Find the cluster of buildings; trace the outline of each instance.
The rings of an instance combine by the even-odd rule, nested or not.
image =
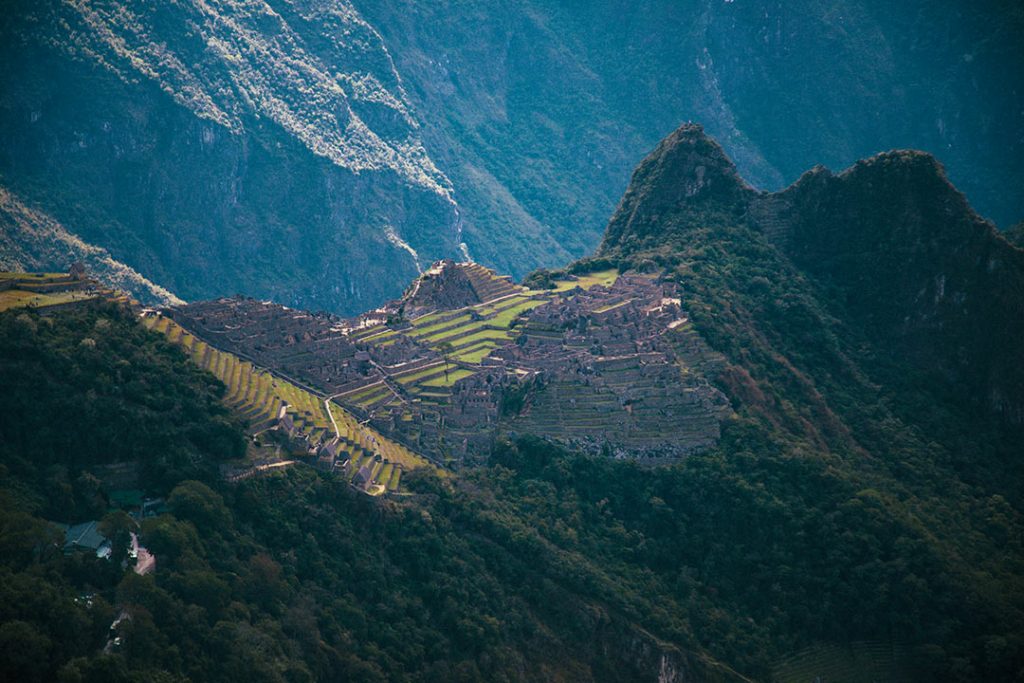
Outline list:
[[[528,291],[476,264],[443,261],[415,281],[402,298],[354,319],[294,310],[273,303],[238,297],[186,305],[169,312],[177,322],[210,344],[258,364],[342,403],[350,412],[401,444],[444,465],[489,452],[490,443],[501,433],[530,433],[625,457],[674,458],[712,445],[719,437],[719,424],[730,411],[728,401],[710,382],[721,359],[706,346],[689,323],[675,284],[652,275],[626,272],[608,285],[566,286],[557,291]]]

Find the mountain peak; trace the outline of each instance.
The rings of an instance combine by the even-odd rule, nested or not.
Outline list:
[[[676,225],[717,223],[722,214],[732,214],[736,207],[742,206],[756,193],[739,175],[734,164],[717,142],[707,135],[700,124],[686,123],[669,135],[643,160],[634,173],[630,185],[610,223],[601,250],[606,251],[632,242],[643,243],[663,239],[664,218],[672,216]]]
[[[871,184],[876,182],[905,184],[911,183],[910,189],[927,192],[929,201],[934,200],[936,194],[946,195],[953,193],[960,197],[965,209],[967,205],[967,201],[948,179],[943,165],[930,153],[911,149],[898,149],[879,153],[858,161],[836,176],[848,182],[865,182]]]
[[[709,196],[748,187],[744,180],[739,176],[735,165],[716,141],[706,134],[702,126],[696,123],[686,123],[667,137],[654,152],[665,166],[678,173],[681,180],[688,181],[684,189],[687,197]]]
[[[760,240],[775,247],[796,269],[830,289],[837,312],[921,370],[945,377],[967,396],[1016,423],[1024,423],[1024,373],[1012,359],[1024,330],[1019,292],[1024,284],[1024,254],[999,237],[993,225],[976,214],[960,191],[948,179],[941,163],[929,153],[913,150],[895,150],[874,155],[837,174],[817,166],[784,191],[757,193],[743,182],[719,146],[696,125],[686,125],[672,134],[641,164],[609,228],[602,248],[606,254],[634,257],[668,247],[717,239],[724,250],[730,243],[728,235],[742,235],[741,243]]]

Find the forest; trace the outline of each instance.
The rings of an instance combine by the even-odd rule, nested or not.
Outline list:
[[[15,310],[0,316],[0,369],[4,377],[0,488],[1,643],[7,679],[28,681],[645,680],[657,666],[652,648],[704,680],[771,679],[774,662],[790,651],[812,643],[881,640],[907,645],[922,676],[938,680],[1011,679],[1021,667],[1021,524],[1010,482],[1009,436],[964,445],[977,414],[923,390],[893,390],[871,404],[854,383],[821,384],[821,391],[840,412],[832,425],[798,407],[809,387],[792,381],[743,325],[738,303],[788,302],[772,314],[779,349],[807,348],[819,310],[778,278],[766,285],[753,277],[748,293],[732,297],[733,318],[719,316],[762,390],[734,367],[725,372],[737,409],[718,447],[662,469],[572,452],[529,436],[497,443],[487,465],[444,478],[421,470],[408,476],[409,496],[375,500],[352,490],[342,478],[300,467],[228,486],[217,475],[216,463],[245,449],[241,428],[218,402],[224,386],[189,363],[185,355],[117,306],[51,315]],[[127,459],[140,461],[147,494],[166,497],[166,512],[141,521],[140,538],[158,560],[155,573],[136,576],[129,563],[64,552],[52,523],[101,518],[108,528],[118,527],[109,496],[89,468]],[[745,267],[708,251],[690,261],[705,281],[731,288]],[[841,373],[843,345],[827,335],[797,362]],[[680,268],[677,275],[697,304],[711,295]],[[922,430],[903,421],[925,410]],[[863,367],[893,371],[877,358]]]

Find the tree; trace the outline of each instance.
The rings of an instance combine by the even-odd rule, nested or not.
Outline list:
[[[201,532],[219,531],[228,525],[230,520],[230,514],[221,496],[214,491],[208,486],[198,481],[184,481],[175,487],[168,498],[168,506],[178,519],[192,521]]]
[[[445,382],[448,383],[450,357],[454,349],[453,345],[447,341],[439,343],[436,348],[441,354],[444,362],[445,376]]]
[[[138,524],[132,517],[122,510],[117,510],[109,513],[103,517],[97,528],[100,534],[110,540],[112,546],[111,561],[118,564],[126,560],[131,544],[131,534],[138,531]]]
[[[3,662],[0,666],[0,678],[13,681],[42,681],[47,679],[45,675],[49,667],[49,659],[52,646],[50,639],[38,631],[33,625],[23,621],[14,620],[0,626],[0,650],[3,654]]]

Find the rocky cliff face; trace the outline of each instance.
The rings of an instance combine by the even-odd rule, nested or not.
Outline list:
[[[1021,12],[1009,1],[974,8],[956,2],[912,3],[882,12],[863,0],[845,0],[826,9],[808,2],[592,2],[568,6],[539,0],[509,0],[480,4],[349,0],[223,0],[158,6],[133,0],[103,1],[9,2],[0,23],[0,175],[11,191],[156,282],[191,300],[243,291],[300,306],[353,314],[396,296],[421,265],[443,257],[472,258],[518,277],[538,265],[555,266],[592,251],[637,159],[683,120],[702,119],[755,186],[776,189],[819,160],[839,168],[883,148],[912,147],[940,152],[954,178],[985,214],[1007,224],[1024,215],[1021,141],[1004,134],[1021,128]]]
[[[84,242],[50,217],[27,206],[5,188],[0,187],[0,270],[22,272],[47,271],[66,271],[73,263],[81,263],[90,275],[111,289],[130,293],[141,303],[151,305],[173,305],[183,303],[176,295],[145,278],[136,271],[111,257],[109,251]]]
[[[85,3],[20,3],[5,13],[0,145],[4,151],[1,173],[15,190],[114,255],[184,297],[244,291],[319,308],[346,310],[394,294],[400,280],[417,275],[420,260],[458,253],[459,221],[450,183],[423,148],[414,116],[388,52],[377,34],[349,4],[236,2],[188,3],[165,7],[131,2]]]
[[[985,215],[1007,225],[1024,212],[1016,187],[1021,181],[1020,142],[1004,132],[1021,128],[1022,69],[1011,75],[1004,68],[1024,59],[1011,34],[1023,15],[1008,2],[969,7],[955,2],[912,3],[882,10],[867,2],[843,2],[826,8],[815,2],[596,2],[564,4],[541,1],[501,0],[486,5],[354,0],[388,43],[424,123],[424,138],[456,185],[474,255],[504,272],[523,273],[524,263],[559,266],[560,253],[538,258],[495,235],[493,216],[518,223],[520,232],[547,249],[551,238],[577,257],[592,250],[637,161],[684,120],[699,120],[717,138],[752,184],[763,189],[779,189],[817,162],[841,168],[883,149],[907,147],[930,150],[947,161],[953,177]],[[990,150],[986,161],[977,155],[981,145]]]
[[[706,135],[699,124],[686,124],[665,138],[635,171],[631,182],[608,226],[601,249],[607,251],[622,249],[629,252],[662,244],[674,228],[694,223],[736,220],[758,193],[745,183],[721,147]]]

